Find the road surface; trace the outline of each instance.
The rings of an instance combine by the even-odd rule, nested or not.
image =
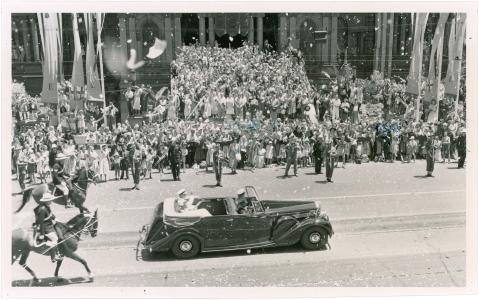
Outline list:
[[[213,287],[268,286],[438,286],[446,287],[466,286],[465,267],[465,214],[466,200],[465,171],[452,164],[436,164],[435,178],[425,178],[425,161],[418,161],[414,164],[390,163],[372,163],[335,168],[334,183],[326,183],[324,175],[315,175],[312,168],[299,169],[299,177],[281,178],[285,167],[268,168],[252,171],[240,171],[238,175],[224,174],[223,188],[215,188],[214,174],[187,170],[180,182],[171,181],[171,174],[153,174],[153,179],[142,182],[140,191],[131,191],[132,181],[112,181],[89,187],[86,206],[99,211],[99,235],[95,238],[85,237],[78,253],[87,260],[95,275],[94,282],[85,282],[85,271],[79,263],[65,259],[60,273],[65,280],[58,282],[53,277],[54,266],[48,258],[32,254],[28,263],[42,279],[42,286],[107,286],[111,287],[120,286],[209,286]],[[330,217],[335,233],[330,241],[331,250],[308,252],[298,246],[274,249],[254,250],[249,254],[245,251],[203,254],[192,260],[179,261],[167,253],[143,253],[143,260],[137,261],[135,257],[138,229],[151,219],[153,207],[165,197],[171,196],[184,187],[199,196],[232,195],[244,185],[254,185],[262,199],[318,199]],[[34,206],[32,201],[18,214],[11,216],[14,227],[29,226],[33,220],[32,210]],[[29,274],[16,264],[12,266],[13,287],[30,285]],[[78,212],[73,209],[66,210],[55,205],[54,211],[58,219],[66,221]],[[13,210],[19,205],[20,196],[13,196]],[[12,181],[14,189],[18,190],[18,182]]]

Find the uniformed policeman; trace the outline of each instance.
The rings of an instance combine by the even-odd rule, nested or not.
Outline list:
[[[432,174],[434,170],[435,158],[435,154],[436,148],[434,142],[434,137],[432,134],[428,136],[425,147],[426,147],[426,162],[427,164],[426,169],[427,173],[426,177],[434,177]]]
[[[331,127],[329,135],[326,139],[324,152],[325,160],[326,174],[327,182],[333,182],[332,179],[335,164],[336,156],[336,148],[337,144],[336,139],[336,129]]]
[[[220,148],[218,143],[214,143],[213,158],[213,167],[215,174],[216,182],[216,186],[218,187],[222,187],[221,181],[222,179],[222,170],[223,166],[224,154],[222,150]]]
[[[63,259],[62,258],[57,246],[59,239],[62,239],[61,233],[55,226],[55,217],[52,212],[50,208],[51,201],[55,198],[53,195],[47,192],[43,196],[40,200],[38,206],[34,209],[35,217],[35,225],[38,229],[39,234],[38,238],[41,240],[47,239],[45,245],[50,248],[49,252],[51,257],[52,263]]]
[[[290,136],[289,142],[286,146],[287,163],[285,171],[284,177],[287,177],[291,166],[291,164],[293,164],[294,170],[294,176],[297,176],[297,164],[298,146],[296,137],[293,135]]]

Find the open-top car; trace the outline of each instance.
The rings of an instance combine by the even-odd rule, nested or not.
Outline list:
[[[203,198],[192,196],[185,198],[168,198],[158,205],[155,211],[152,223],[143,226],[140,232],[140,239],[138,243],[138,249],[146,248],[150,251],[171,251],[177,258],[191,258],[202,252],[207,252],[285,246],[299,243],[308,250],[324,249],[328,244],[328,239],[333,235],[333,230],[327,214],[321,212],[320,204],[316,201],[283,201],[279,200],[271,201],[260,200],[253,186],[247,186],[235,197],[225,197]]]

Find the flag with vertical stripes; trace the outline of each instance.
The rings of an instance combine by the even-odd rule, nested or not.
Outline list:
[[[422,73],[422,63],[423,53],[424,35],[425,31],[428,17],[428,13],[416,13],[416,18],[414,26],[414,37],[412,55],[411,54],[410,71],[408,77],[407,92],[416,95],[420,94],[420,84]]]
[[[94,42],[94,25],[93,14],[89,13],[85,13],[84,16],[87,35],[86,67],[86,75],[87,97],[87,101],[104,101],[104,97],[101,93],[101,89],[96,60],[97,57],[96,54]]]
[[[43,83],[41,97],[43,103],[58,103],[58,89],[57,85],[59,80],[59,74],[61,71],[59,67],[61,63],[60,54],[61,31],[62,31],[60,20],[57,13],[38,13],[37,16],[39,25],[39,29],[43,54],[42,69],[43,67]]]
[[[440,13],[439,19],[437,23],[434,36],[432,41],[431,48],[428,76],[425,94],[425,101],[428,102],[435,98],[438,102],[438,91],[439,83],[441,79],[442,65],[442,61],[443,45],[445,25],[448,19],[449,13]]]
[[[76,13],[73,13],[72,23],[74,44],[74,51],[73,64],[72,77],[71,82],[73,91],[74,99],[73,103],[76,108],[82,104],[81,101],[83,97],[82,90],[84,88],[85,84],[83,65],[82,50],[80,37],[78,23],[78,18]]]
[[[458,13],[455,18],[451,27],[451,31],[449,39],[448,48],[449,55],[448,56],[449,61],[448,64],[448,68],[445,81],[445,93],[447,94],[457,96],[459,86],[461,71],[462,55],[464,44],[466,25],[466,13]]]

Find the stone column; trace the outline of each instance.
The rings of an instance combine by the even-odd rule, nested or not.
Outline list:
[[[332,16],[331,29],[331,33],[328,37],[331,41],[331,64],[336,64],[337,62],[337,45],[338,25],[338,15],[334,13]]]
[[[26,18],[22,20],[21,21],[21,26],[23,41],[23,46],[24,48],[26,61],[31,61],[31,53],[30,40],[28,27],[27,20]]]
[[[296,44],[298,44],[296,32],[297,28],[297,23],[296,25],[297,20],[295,15],[291,15],[289,19],[290,23],[290,35],[289,37],[291,41],[291,45],[295,48],[298,48],[299,45]]]
[[[381,37],[381,15],[380,13],[376,13],[375,18],[375,45],[374,58],[373,69],[375,70],[379,70],[380,68],[379,59],[380,61],[380,57]]]
[[[281,51],[285,49],[287,45],[287,16],[283,13],[280,14],[279,23],[279,51]]]
[[[328,33],[326,42],[322,42],[323,44],[322,51],[321,56],[322,54],[322,58],[321,60],[325,63],[330,63],[331,61],[330,56],[330,52],[329,52],[331,40],[329,35],[330,31],[330,14],[324,14],[322,18],[322,29],[320,29],[328,32]]]
[[[214,18],[211,14],[209,17],[208,15],[208,29],[209,43],[211,47],[214,47],[215,43],[215,33]]]
[[[122,14],[120,14],[119,18],[119,22],[120,46],[120,50],[121,54],[125,57],[128,57],[127,48],[127,37],[126,20],[125,16]]]
[[[131,49],[135,49],[137,45],[136,23],[135,15],[131,14],[129,16],[129,36],[130,44],[129,42],[130,47],[129,47],[131,51]]]
[[[263,48],[263,15],[259,15],[257,18],[257,42],[260,50],[264,49]]]
[[[249,44],[253,45],[254,43],[254,20],[253,15],[248,15],[249,22],[248,27],[249,25],[248,32],[248,40]]]
[[[171,16],[170,14],[166,14],[165,17],[165,39],[167,43],[166,54],[166,58],[167,62],[171,62],[173,58],[173,47],[172,42],[173,40],[171,35],[172,31]]]
[[[389,18],[388,19],[388,28],[389,26],[388,34],[389,40],[387,49],[388,53],[387,55],[388,59],[387,64],[387,76],[390,77],[391,75],[392,68],[393,48],[394,28],[394,13],[388,13]]]
[[[205,46],[206,42],[206,32],[205,21],[205,17],[203,14],[199,14],[199,34],[200,44],[203,46]]]
[[[181,14],[175,14],[174,17],[174,30],[175,44],[174,55],[176,58],[176,53],[178,48],[181,48],[183,43],[182,44],[181,25]]]
[[[399,18],[400,26],[400,39],[399,54],[405,53],[407,52],[406,45],[406,21],[402,17],[403,15],[401,14]]]
[[[34,61],[40,61],[39,41],[38,36],[38,29],[36,17],[33,17],[31,23],[31,31],[33,43],[34,57]]]
[[[382,13],[381,32],[381,52],[380,69],[384,76],[385,75],[386,65],[387,35],[387,13]]]

